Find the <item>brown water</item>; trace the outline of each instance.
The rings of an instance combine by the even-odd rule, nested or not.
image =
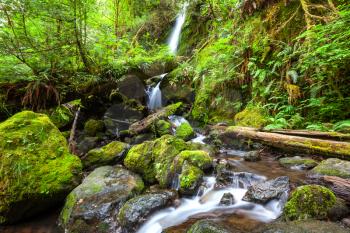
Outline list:
[[[305,177],[306,172],[302,171],[287,169],[281,166],[272,154],[267,153],[262,156],[262,160],[258,162],[247,162],[236,156],[221,154],[218,157],[225,158],[236,167],[235,171],[239,172],[241,171],[253,173],[265,176],[269,179],[275,178],[279,176],[288,176],[290,179],[292,188],[301,184]],[[216,221],[222,225],[226,226],[234,232],[251,232],[255,229],[264,224],[258,221],[249,218],[245,215],[239,213],[239,210],[238,210],[227,213],[220,211],[193,216],[186,222],[177,226],[165,230],[166,233],[183,233],[196,221],[200,219],[210,219]],[[0,227],[0,233],[63,233],[57,227],[56,223],[59,213],[59,209],[50,213],[45,214],[29,221],[12,226]]]

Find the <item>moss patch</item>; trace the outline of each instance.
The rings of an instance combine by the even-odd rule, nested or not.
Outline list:
[[[25,111],[17,114],[0,124],[0,158],[1,168],[0,172],[1,190],[0,216],[3,222],[15,222],[23,216],[30,216],[32,212],[36,212],[46,208],[45,205],[46,201],[50,200],[54,203],[63,198],[62,194],[69,192],[79,183],[82,166],[79,158],[69,153],[66,140],[60,132],[45,114],[38,114],[29,111]]]
[[[180,126],[176,128],[176,136],[186,141],[192,139],[195,135],[195,133],[192,127],[191,126],[188,122],[185,122],[180,125]]]
[[[322,175],[337,176],[345,179],[350,178],[350,162],[339,159],[333,158],[329,158],[331,159],[324,160],[317,166],[313,169],[312,168],[311,172],[314,173]]]
[[[105,127],[104,122],[101,120],[97,120],[91,119],[87,121],[84,126],[84,132],[89,136],[96,136],[97,133],[103,131]]]
[[[305,185],[297,188],[292,194],[290,199],[287,203],[285,207],[284,212],[286,218],[292,220],[300,220],[313,218],[316,219],[322,219],[326,217],[328,212],[333,206],[336,202],[336,198],[333,192],[329,189],[325,187],[317,185]]]
[[[251,127],[260,128],[266,125],[268,121],[266,116],[261,109],[257,108],[247,108],[241,112],[237,113],[234,118],[236,126],[246,126]]]

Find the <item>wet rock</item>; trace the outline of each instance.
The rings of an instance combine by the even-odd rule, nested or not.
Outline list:
[[[235,200],[234,196],[230,193],[224,193],[224,194],[220,201],[220,205],[227,206],[229,206],[235,204]]]
[[[132,147],[124,160],[124,165],[131,170],[141,174],[145,181],[151,184],[157,182],[159,183],[161,187],[166,188],[171,185],[175,174],[179,174],[180,186],[180,191],[185,193],[194,192],[193,188],[197,188],[203,174],[202,170],[204,170],[210,167],[212,163],[212,159],[207,151],[192,151],[186,150],[190,145],[183,141],[183,140],[170,135],[166,135],[154,141],[147,141],[141,144]]]
[[[142,119],[144,115],[143,115],[142,111],[129,107],[123,104],[117,104],[113,105],[108,109],[104,115],[104,122],[106,127],[107,133],[108,133],[113,136],[119,136],[120,132],[124,130],[128,130],[130,125]]]
[[[125,143],[117,141],[114,141],[105,146],[91,150],[90,150],[82,160],[84,168],[92,169],[100,166],[109,165],[113,165],[123,160],[129,148],[129,145]]]
[[[152,133],[142,133],[144,134],[139,134],[134,136],[130,138],[125,138],[125,142],[129,143],[130,144],[135,145],[143,143],[146,141],[148,141],[156,139],[155,135]]]
[[[327,214],[330,219],[334,221],[337,221],[342,219],[350,215],[350,210],[347,204],[344,200],[340,198],[336,198],[336,202],[335,203],[328,212]]]
[[[195,137],[195,133],[192,127],[188,122],[185,122],[176,128],[176,136],[186,141],[187,141]]]
[[[280,197],[285,193],[289,191],[289,178],[285,176],[281,177],[279,177],[275,179],[266,181],[262,183],[256,184],[249,187],[247,192],[243,198],[244,201],[254,202],[257,203],[261,203],[263,204],[273,199],[279,198]]]
[[[244,156],[244,160],[246,161],[253,162],[260,161],[261,159],[259,151],[249,151],[251,152],[247,152]]]
[[[114,218],[115,214],[124,203],[129,199],[138,194],[143,190],[144,186],[142,179],[137,175],[119,166],[113,167],[109,166],[105,166],[96,169],[85,178],[82,184],[77,187],[68,195],[63,209],[60,215],[59,220],[60,226],[69,232],[82,233],[93,233],[97,232],[101,233],[108,232],[115,232],[119,226],[118,222]]]
[[[78,142],[77,149],[77,150],[80,155],[84,155],[85,154],[92,149],[96,147],[100,140],[98,137],[83,137],[83,139],[82,140]]]
[[[221,226],[213,221],[209,220],[199,220],[188,229],[186,233],[232,233],[232,231],[228,231],[225,227]]]
[[[322,219],[327,217],[328,213],[336,203],[336,198],[333,192],[329,189],[325,187],[317,185],[304,185],[306,186],[301,186],[294,190],[290,198],[286,204],[284,209],[284,213],[286,218],[291,220],[314,219]]]
[[[158,210],[166,207],[172,204],[173,201],[176,197],[176,193],[172,191],[163,191],[161,192],[146,194],[133,198],[126,202],[120,210],[118,215],[118,219],[121,226],[128,232],[133,232],[146,220],[149,215]]]
[[[1,167],[0,178],[0,224],[6,223],[13,223],[25,218],[31,217],[60,203],[71,190],[79,184],[81,176],[82,165],[79,158],[69,153],[67,142],[56,126],[50,121],[49,117],[43,114],[39,114],[29,111],[24,111],[14,115],[0,124],[0,163]]]
[[[133,99],[137,100],[141,103],[145,103],[146,97],[147,95],[145,91],[146,89],[144,82],[136,75],[134,74],[130,74],[122,76],[120,80],[118,80],[118,88],[120,93],[125,96],[129,99]]]
[[[346,161],[339,159],[334,158],[330,158],[321,162],[321,163],[311,170],[311,173],[314,174],[320,175],[337,176],[343,178],[350,178],[350,161]]]
[[[306,158],[298,156],[293,156],[295,157],[287,157],[279,159],[279,163],[283,166],[287,168],[307,169],[310,169],[316,166],[317,166],[318,163],[314,160],[310,158]]]
[[[216,181],[215,188],[218,189],[227,187],[231,186],[229,187],[245,188],[245,189],[249,187],[258,183],[260,183],[266,180],[265,177],[257,175],[252,173],[244,172],[235,172],[227,169],[223,169],[220,173],[218,173],[216,177],[217,183]]]
[[[103,131],[105,127],[104,122],[101,120],[89,119],[84,125],[84,133],[88,136],[92,137],[96,136],[97,133],[103,132]]]
[[[339,224],[338,223],[330,222],[315,220],[305,220],[303,221],[292,221],[284,222],[280,221],[275,223],[270,223],[265,226],[253,231],[255,233],[345,233],[349,231],[343,227]]]

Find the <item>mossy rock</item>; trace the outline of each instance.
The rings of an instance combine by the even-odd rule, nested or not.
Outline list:
[[[1,193],[0,210],[0,223],[13,223],[23,218],[27,218],[53,206],[63,200],[66,194],[79,184],[81,176],[82,165],[79,158],[69,153],[67,141],[55,125],[50,121],[49,117],[43,114],[39,114],[29,111],[23,111],[13,116],[0,124],[0,163],[2,168],[0,171]]]
[[[153,129],[153,133],[158,136],[163,136],[167,134],[172,134],[172,124],[165,120],[158,120],[154,125]]]
[[[191,126],[188,122],[185,122],[180,125],[180,126],[176,128],[176,136],[186,141],[187,141],[195,137],[195,133],[192,127]]]
[[[208,152],[201,150],[184,150],[186,151],[182,151],[179,155],[177,155],[174,161],[173,166],[182,166],[182,164],[186,161],[191,164],[203,170],[210,168],[212,165],[213,160]]]
[[[314,160],[310,158],[308,158],[297,156],[293,156],[295,157],[287,157],[279,159],[279,163],[283,166],[287,168],[294,168],[292,167],[303,169],[309,169],[314,167],[317,166],[318,163]]]
[[[104,122],[101,120],[89,119],[84,125],[84,133],[88,136],[92,136],[90,137],[96,136],[96,134],[103,131],[105,127]]]
[[[90,168],[88,169],[95,168],[101,166],[108,165],[112,165],[122,161],[128,150],[129,146],[128,144],[122,142],[116,141],[114,141],[103,147],[94,149],[89,151],[86,156],[82,160],[84,168]]]
[[[195,193],[201,182],[204,174],[202,170],[186,161],[183,165],[182,168],[181,174],[179,176],[179,181],[180,185],[179,190],[182,194],[188,195],[192,195]]]
[[[60,105],[53,110],[49,116],[51,120],[58,128],[62,128],[67,126],[73,122],[75,115],[76,112],[81,105],[81,100],[79,99],[67,103],[65,104]]]
[[[236,125],[238,126],[242,126],[260,128],[266,126],[266,125],[268,122],[267,116],[264,113],[261,109],[257,108],[247,107],[247,108],[240,112],[235,115],[234,120]]]
[[[347,179],[350,178],[350,161],[346,161],[339,159],[335,158],[331,158],[323,161],[317,166],[311,170],[311,173],[322,175],[336,176]]]
[[[83,233],[93,233],[97,232],[101,233],[116,232],[119,226],[114,220],[115,213],[118,212],[119,208],[129,199],[141,193],[144,188],[144,184],[140,176],[119,166],[104,166],[96,169],[92,172],[84,179],[82,184],[77,187],[67,196],[65,204],[59,217],[59,224],[66,232]]]
[[[229,231],[225,228],[214,222],[210,220],[203,219],[198,221],[189,228],[186,233],[228,233],[232,231]]]
[[[298,187],[292,194],[291,197],[285,206],[284,210],[284,214],[287,219],[292,220],[318,219],[322,219],[327,217],[327,214],[330,210],[336,203],[336,197],[333,192],[329,189],[325,187],[318,185],[306,185]]]

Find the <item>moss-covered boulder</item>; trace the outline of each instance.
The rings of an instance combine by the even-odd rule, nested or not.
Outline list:
[[[279,163],[283,166],[287,168],[304,169],[310,169],[314,167],[318,164],[314,159],[297,156],[293,156],[295,157],[289,157],[281,158],[279,159]]]
[[[152,129],[153,133],[158,136],[163,136],[167,134],[172,134],[172,124],[165,120],[158,120],[154,125]]]
[[[189,228],[186,233],[228,233],[232,231],[228,231],[225,227],[221,226],[213,221],[204,219],[205,220],[200,220],[198,221]]]
[[[132,147],[124,160],[124,165],[129,169],[142,175],[145,181],[152,183],[158,182],[162,188],[169,187],[175,177],[176,174],[180,175],[180,181],[183,180],[184,190],[189,187],[193,187],[194,181],[198,182],[204,172],[201,171],[211,166],[212,159],[207,151],[187,151],[191,146],[181,139],[175,137],[170,135],[166,135],[154,141],[148,141]]]
[[[165,191],[159,191],[154,193],[150,193],[138,196],[127,201],[120,210],[118,215],[118,219],[120,224],[125,231],[126,232],[134,232],[143,222],[147,220],[147,217],[156,211],[164,208],[172,204],[173,200],[177,197],[176,192],[164,190]]]
[[[116,163],[121,162],[124,158],[129,148],[129,145],[125,143],[117,141],[115,141],[110,143],[103,147],[90,150],[87,154],[82,160],[82,161],[84,168],[90,168],[88,169],[95,168],[101,166],[108,165],[112,165]]]
[[[119,226],[119,224],[114,219],[115,214],[124,203],[129,199],[142,192],[144,185],[142,179],[137,175],[119,166],[113,167],[109,166],[105,166],[96,169],[85,178],[82,184],[77,187],[68,195],[63,209],[61,212],[59,219],[60,226],[68,232],[81,233],[93,233],[97,232],[101,233],[116,232]]]
[[[234,120],[236,125],[239,126],[244,126],[251,127],[260,128],[264,126],[268,123],[268,120],[266,116],[263,111],[259,108],[253,107],[247,107],[247,108],[240,112],[235,115]]]
[[[187,141],[195,137],[195,133],[192,127],[191,126],[188,122],[185,122],[180,125],[180,126],[176,128],[176,136],[186,141]]]
[[[325,187],[317,185],[305,185],[297,188],[292,194],[290,198],[286,204],[284,209],[284,213],[286,218],[292,220],[315,219],[322,219],[326,217],[331,208],[335,205],[336,201],[336,197],[333,192],[329,189]]]
[[[58,203],[64,199],[66,194],[79,184],[82,166],[79,158],[69,153],[67,143],[65,138],[45,114],[39,114],[29,111],[24,111],[13,116],[0,124],[0,184],[1,189],[0,196],[0,223],[13,223],[23,218],[32,216]]]
[[[66,126],[67,126],[73,122],[75,115],[76,112],[81,105],[81,100],[79,99],[67,103],[65,104],[60,105],[53,110],[49,116],[51,120],[58,128],[62,128]]]
[[[331,158],[321,162],[320,164],[311,170],[311,173],[321,175],[337,176],[343,178],[350,178],[350,161],[346,161],[339,159],[335,158]]]
[[[105,127],[104,122],[101,120],[89,119],[84,125],[84,133],[88,136],[94,137],[98,133],[103,131]]]

